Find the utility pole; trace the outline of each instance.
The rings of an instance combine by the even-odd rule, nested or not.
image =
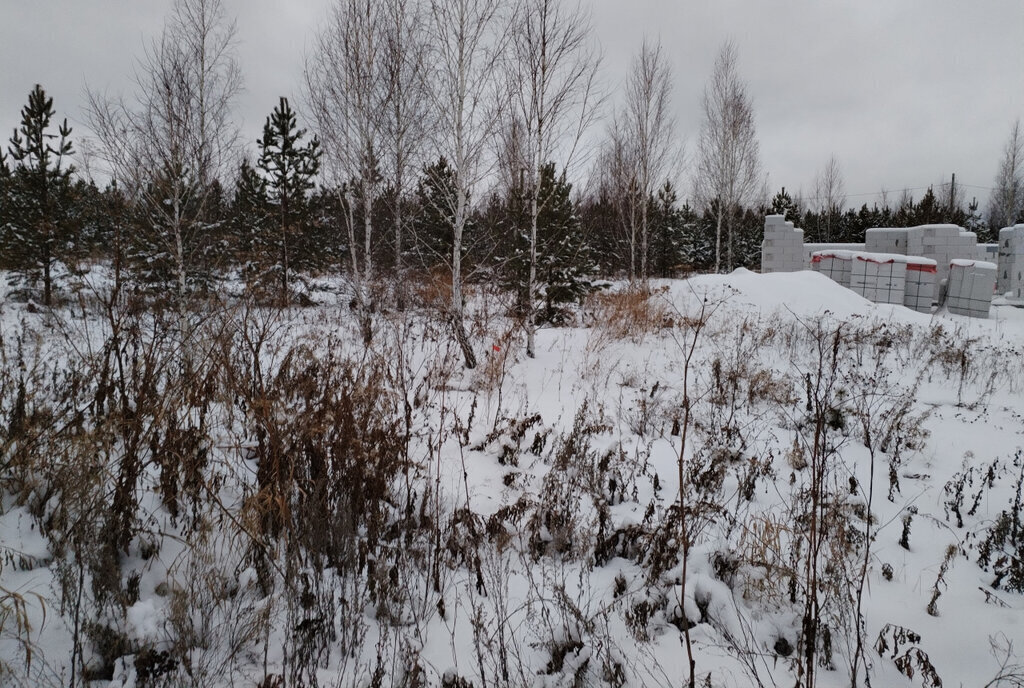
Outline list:
[[[949,206],[948,211],[951,218],[956,207],[955,196],[956,191],[955,182],[955,171],[951,176],[951,183],[949,197]]]

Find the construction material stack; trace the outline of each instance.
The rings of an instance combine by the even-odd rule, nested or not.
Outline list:
[[[857,252],[851,262],[850,289],[875,303],[900,305],[904,304],[907,257],[893,254]]]
[[[935,260],[937,265],[937,281],[948,278],[950,260],[955,259],[976,259],[978,254],[976,233],[965,231],[957,225],[947,224],[935,224],[906,228],[871,228],[865,232],[865,250],[869,252],[894,254],[926,257]]]
[[[813,269],[813,257],[815,253],[822,252],[827,252],[844,251],[848,252],[865,251],[865,244],[847,243],[808,243],[803,245],[804,257],[804,269]]]
[[[910,309],[925,313],[930,313],[936,294],[936,287],[937,265],[935,260],[916,256],[908,256],[906,259],[905,288],[903,304]]]
[[[953,259],[969,259],[973,260],[976,254],[977,237],[975,233],[962,230],[958,225],[926,225],[919,227],[923,232],[923,251],[915,254],[934,259],[937,263],[937,279],[940,281],[949,277],[949,268]]]
[[[865,252],[891,254],[907,255],[908,228],[870,228],[865,231]]]
[[[765,219],[764,238],[762,244],[762,260],[761,269],[762,273],[777,272],[793,272],[805,269],[804,258],[803,230],[794,227],[793,222],[786,222],[784,215],[767,215]]]
[[[997,266],[989,262],[961,259],[955,259],[950,262],[948,283],[945,303],[949,312],[970,317],[988,318],[996,279]]]
[[[847,250],[823,250],[814,252],[811,259],[811,266],[813,270],[823,274],[844,287],[851,288],[852,261],[858,252]]]
[[[1024,223],[1000,229],[999,237],[997,285],[996,290],[998,294],[1005,295],[1013,300],[1024,300],[1024,280],[1021,275],[1024,271]]]
[[[977,243],[974,257],[977,260],[988,262],[998,263],[1000,247],[1000,243]]]

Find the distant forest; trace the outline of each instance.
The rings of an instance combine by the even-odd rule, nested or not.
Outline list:
[[[783,213],[812,241],[860,242],[867,228],[955,222],[989,242],[998,228],[1021,218],[1021,139],[1015,126],[986,212],[953,181],[914,199],[909,192],[855,209],[847,204],[838,160],[830,159],[809,199],[766,188],[749,96],[739,72],[737,46],[724,44],[705,88],[704,122],[685,166],[693,188],[676,187],[684,167],[678,127],[669,109],[673,77],[661,45],[644,42],[617,100],[598,88],[600,62],[585,13],[554,2],[531,2],[513,12],[495,0],[466,3],[397,1],[336,3],[308,58],[302,108],[281,97],[256,142],[241,140],[233,109],[244,71],[234,56],[235,24],[218,0],[180,0],[138,60],[136,90],[117,99],[91,93],[87,117],[92,136],[79,140],[40,85],[31,92],[0,162],[0,267],[23,276],[25,287],[47,306],[54,299],[56,266],[71,273],[99,263],[111,266],[118,286],[160,290],[179,298],[233,278],[265,297],[291,303],[297,296],[295,276],[342,271],[352,278],[356,306],[370,308],[369,286],[444,273],[453,286],[451,308],[461,320],[461,284],[481,280],[515,289],[519,311],[531,325],[555,315],[558,303],[579,299],[599,277],[674,277],[698,271],[758,268],[764,214]]]

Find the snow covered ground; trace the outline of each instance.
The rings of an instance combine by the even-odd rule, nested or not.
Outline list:
[[[0,490],[0,681],[15,685],[65,685],[85,672],[98,685],[283,685],[315,676],[321,685],[439,685],[462,686],[684,685],[689,676],[688,643],[698,685],[818,685],[877,685],[1021,685],[1024,660],[1024,534],[1020,487],[1024,469],[1024,310],[997,302],[988,321],[873,304],[814,272],[760,275],[741,270],[732,274],[652,283],[649,299],[634,298],[621,284],[580,310],[577,327],[541,329],[535,358],[527,358],[519,332],[501,314],[501,296],[476,293],[471,335],[484,356],[477,370],[464,370],[443,322],[428,310],[378,314],[373,345],[365,351],[338,279],[314,282],[315,307],[279,312],[234,310],[222,320],[238,342],[260,330],[266,337],[256,354],[269,379],[292,364],[295,344],[305,346],[314,360],[345,359],[364,369],[379,365],[404,414],[409,461],[390,476],[383,523],[354,529],[352,556],[329,567],[287,565],[288,538],[261,538],[248,519],[257,480],[257,440],[223,398],[211,404],[203,442],[207,454],[197,519],[170,516],[159,462],[144,449],[129,543],[111,563],[87,563],[88,543],[72,542],[53,502],[79,493],[47,491],[48,476],[18,473],[17,451],[56,451],[57,437],[32,446],[13,438],[19,361],[41,360],[36,393],[73,389],[56,371],[82,351],[102,351],[112,332],[99,316],[66,306],[54,317],[0,294],[6,388],[0,384]],[[94,580],[112,566],[119,593],[102,596]],[[117,442],[96,474],[119,476]],[[296,400],[277,409],[283,415],[317,414]],[[256,544],[276,568],[268,574],[253,563]],[[812,616],[817,639],[809,656],[803,639]],[[386,408],[391,394],[363,401]],[[102,494],[117,492],[113,476]]]

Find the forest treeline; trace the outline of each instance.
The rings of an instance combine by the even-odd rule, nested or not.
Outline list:
[[[661,45],[644,41],[633,63],[618,103],[598,88],[600,63],[585,11],[553,0],[447,2],[443,0],[337,1],[307,58],[303,107],[280,98],[257,141],[242,141],[233,108],[243,72],[234,55],[235,25],[218,0],[177,0],[161,34],[150,41],[138,62],[138,89],[128,97],[90,93],[86,117],[92,135],[79,139],[39,84],[32,90],[0,162],[0,267],[22,276],[24,286],[46,306],[54,299],[55,272],[81,270],[100,261],[113,269],[116,284],[158,290],[179,297],[233,278],[268,297],[291,303],[296,295],[295,275],[344,270],[352,279],[356,307],[370,309],[369,285],[392,285],[386,290],[401,306],[404,286],[413,276],[445,275],[452,285],[451,308],[457,334],[461,320],[461,284],[477,280],[513,289],[531,341],[534,325],[558,319],[558,304],[577,300],[600,277],[674,277],[697,271],[759,267],[763,214],[782,213],[804,229],[808,241],[859,242],[868,227],[952,222],[977,232],[981,242],[1021,214],[1020,139],[1015,126],[997,184],[1012,197],[1000,201],[994,193],[987,219],[953,182],[915,199],[906,191],[897,199],[850,209],[843,194],[841,172],[834,157],[818,178],[812,199],[768,190],[758,151],[750,98],[738,71],[736,45],[724,45],[704,91],[704,120],[688,169],[693,187],[680,188],[683,133],[671,113],[672,74]]]

